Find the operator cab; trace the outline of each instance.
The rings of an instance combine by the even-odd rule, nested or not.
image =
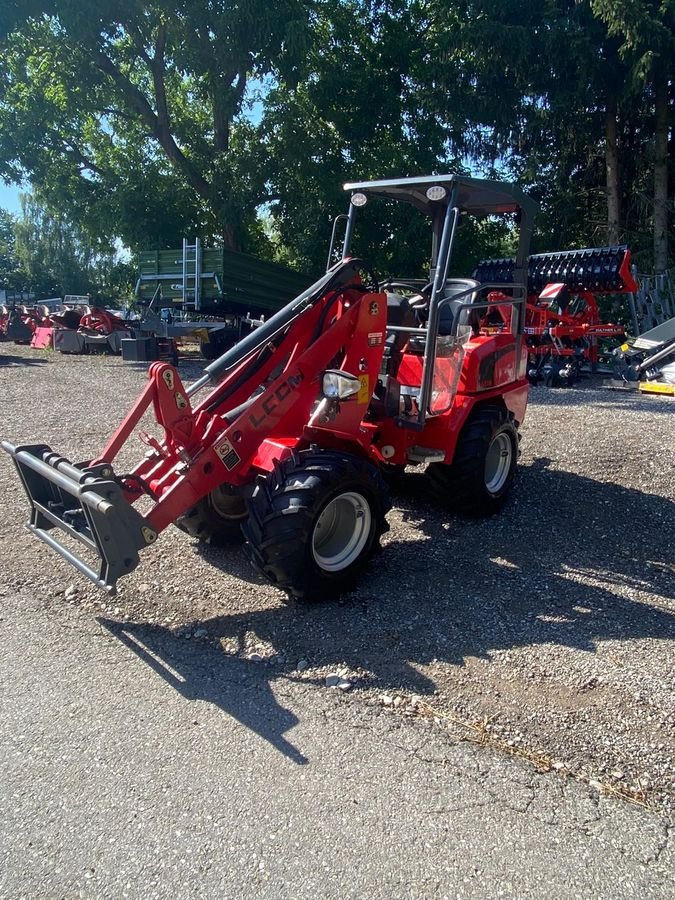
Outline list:
[[[405,390],[409,387],[415,399],[413,414],[418,426],[423,424],[427,415],[436,415],[448,409],[455,396],[466,344],[480,333],[482,319],[486,322],[490,309],[489,292],[501,291],[500,308],[510,312],[510,322],[504,325],[513,335],[521,335],[523,325],[529,243],[536,204],[515,185],[453,175],[348,183],[343,188],[350,193],[349,211],[335,220],[329,253],[329,267],[334,257],[337,226],[340,219],[346,223],[341,260],[351,258],[354,233],[359,211],[373,200],[397,201],[411,205],[430,220],[431,234],[429,277],[426,283],[414,278],[391,279],[380,286],[387,294],[387,332],[382,372],[386,392],[388,379],[398,379]],[[484,217],[514,214],[519,233],[513,280],[508,284],[481,283],[473,278],[449,278],[457,229],[463,216]]]

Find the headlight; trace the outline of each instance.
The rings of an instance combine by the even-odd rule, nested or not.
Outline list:
[[[328,370],[323,373],[322,388],[323,395],[326,399],[333,400],[337,399],[343,400],[355,395],[360,391],[361,387],[360,379],[346,372],[339,370]]]
[[[447,191],[443,186],[439,185],[435,185],[428,188],[426,192],[426,196],[429,200],[433,201],[437,201],[441,200],[446,197]]]

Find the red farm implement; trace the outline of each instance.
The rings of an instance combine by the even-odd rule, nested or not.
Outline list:
[[[448,175],[345,185],[350,201],[341,260],[313,285],[207,367],[204,376],[186,388],[173,365],[157,362],[150,367],[148,385],[98,456],[74,465],[44,444],[2,445],[12,456],[31,503],[30,529],[96,584],[110,590],[138,565],[140,552],[173,523],[195,537],[223,544],[244,535],[252,562],[274,584],[295,598],[319,599],[337,594],[363,569],[387,527],[388,495],[384,474],[427,463],[426,474],[438,496],[470,514],[491,514],[501,506],[513,482],[518,454],[518,433],[527,405],[527,348],[523,334],[528,250],[535,204],[515,186]],[[403,202],[417,209],[431,223],[431,267],[428,283],[405,278],[379,283],[369,263],[352,256],[360,207],[374,201]],[[519,230],[519,250],[507,282],[447,277],[460,216],[511,215]],[[151,406],[159,428],[159,438],[140,432],[145,450],[139,463],[129,472],[115,472],[117,455]],[[501,291],[499,328],[486,323],[492,307],[486,295]]]
[[[0,339],[11,341],[17,344],[31,344],[38,329],[44,324],[49,322],[49,309],[45,306],[38,304],[30,307],[24,304],[14,305],[9,308],[4,305],[0,310]]]
[[[624,326],[601,322],[597,295],[634,293],[638,288],[630,270],[630,251],[624,246],[532,255],[528,262],[528,297],[526,309],[525,333],[529,352],[528,376],[533,384],[545,381],[548,386],[572,385],[580,376],[585,365],[593,371],[599,362],[599,345],[601,340],[624,335]],[[474,274],[480,281],[491,280],[509,281],[514,264],[512,259],[483,260]],[[500,295],[496,293],[490,298],[498,310]]]
[[[46,330],[38,335],[46,346],[50,340],[56,350],[66,353],[82,354],[83,353],[98,352],[117,354],[121,352],[121,340],[129,334],[129,323],[104,308],[92,307],[80,307],[66,310],[51,317],[50,330]]]

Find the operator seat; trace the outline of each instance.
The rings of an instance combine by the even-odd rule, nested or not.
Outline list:
[[[474,335],[479,333],[481,315],[480,310],[469,310],[455,329],[455,322],[459,318],[466,303],[473,303],[477,302],[481,285],[477,280],[465,278],[447,279],[442,295],[444,302],[440,309],[438,336],[450,336],[454,331],[461,336],[465,335],[469,329]],[[408,348],[411,353],[423,353],[425,348],[425,336],[417,335],[411,337]],[[428,319],[428,303],[424,305],[416,305],[415,312],[419,325],[426,326]],[[451,298],[461,295],[457,301]]]
[[[480,283],[473,279],[465,278],[447,279],[444,287],[442,297],[444,302],[440,309],[439,330],[439,335],[448,335],[452,333],[455,320],[460,316],[463,305],[467,303],[476,303],[479,297]],[[471,327],[473,333],[477,334],[480,328],[480,313],[478,309],[474,311],[468,311],[466,321],[461,323],[460,329],[466,325]],[[464,294],[459,300],[449,299]]]

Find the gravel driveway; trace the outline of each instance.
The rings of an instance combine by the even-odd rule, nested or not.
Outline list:
[[[384,548],[354,592],[335,605],[288,606],[279,592],[256,577],[239,548],[225,552],[201,546],[175,529],[165,532],[111,601],[22,529],[27,504],[8,457],[0,458],[0,593],[25,593],[48,605],[73,604],[101,617],[113,633],[142,633],[144,645],[202,641],[205,653],[247,658],[264,667],[270,683],[289,677],[326,689],[326,681],[342,680],[342,702],[389,706],[393,717],[432,717],[451,741],[467,739],[488,743],[565,776],[596,783],[596,787],[672,815],[675,809],[675,403],[669,399],[621,394],[586,385],[564,390],[533,389],[523,435],[520,472],[511,500],[499,516],[486,521],[465,521],[430,504],[420,474],[409,474],[396,489]],[[5,344],[0,347],[0,437],[14,442],[45,441],[71,459],[87,458],[99,450],[145,383],[145,368],[104,357],[68,357]],[[198,374],[200,365],[186,362],[180,369],[187,382]],[[141,444],[125,458],[131,464],[142,451]]]

